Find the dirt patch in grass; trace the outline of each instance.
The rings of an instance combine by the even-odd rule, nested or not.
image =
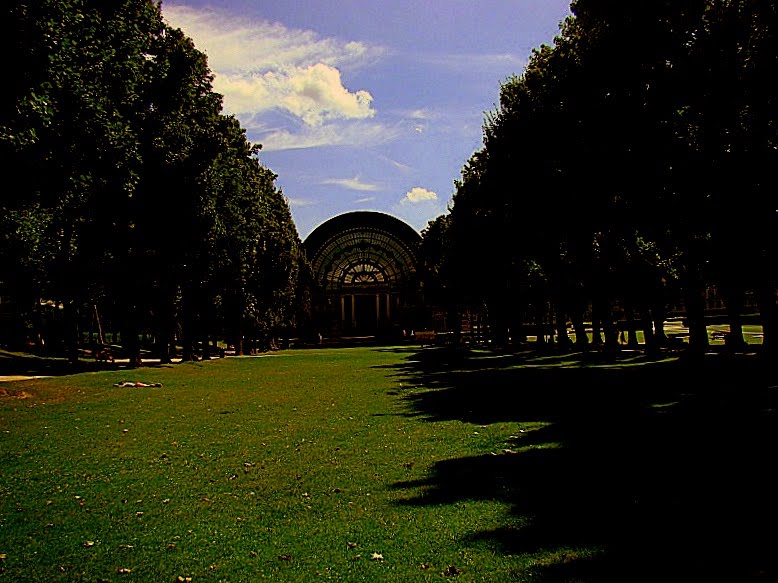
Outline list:
[[[6,388],[0,387],[0,399],[5,398],[26,399],[30,398],[34,396],[33,394],[23,390],[19,391],[8,391]]]

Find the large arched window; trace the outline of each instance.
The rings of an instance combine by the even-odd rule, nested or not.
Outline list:
[[[416,302],[418,289],[417,264],[421,236],[407,224],[388,214],[365,211],[356,211],[336,216],[316,228],[305,240],[305,248],[320,290],[324,294],[333,326],[344,332],[372,332],[387,328],[408,316],[409,308]]]

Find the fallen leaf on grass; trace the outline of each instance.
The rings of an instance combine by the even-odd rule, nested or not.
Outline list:
[[[424,570],[429,569],[431,565],[428,563],[421,563],[419,566],[419,568]]]
[[[118,574],[128,574],[132,573],[132,569],[128,568],[121,568],[117,569],[117,571]]]
[[[177,582],[180,583],[191,583],[193,579],[191,578],[193,577],[188,577],[178,576],[177,578]]]
[[[374,552],[373,554],[372,552],[370,559],[376,561],[380,561],[384,559],[383,555],[379,553]]]
[[[94,546],[96,542],[92,541],[86,541],[81,545],[85,548],[90,548]]]
[[[448,576],[455,576],[463,572],[462,571],[462,570],[452,565],[451,565],[444,570],[443,575]]]
[[[359,545],[355,542],[348,542],[347,545],[349,549],[354,548]]]

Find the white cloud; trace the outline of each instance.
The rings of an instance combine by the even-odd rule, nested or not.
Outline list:
[[[291,207],[299,208],[303,207],[307,207],[316,205],[317,203],[309,199],[296,198],[292,197],[287,199],[290,206]]]
[[[396,138],[400,133],[398,129],[375,123],[368,123],[356,121],[343,125],[325,124],[318,126],[303,126],[297,133],[286,129],[280,129],[264,132],[258,132],[256,136],[252,136],[252,140],[263,144],[263,151],[274,151],[312,148],[324,146],[346,146],[358,148],[369,147],[388,142]]]
[[[373,196],[370,197],[365,197],[357,199],[354,202],[357,204],[363,204],[371,202],[374,202],[377,198]]]
[[[421,187],[414,187],[406,193],[400,201],[392,207],[392,213],[404,220],[419,231],[426,226],[428,222],[444,212],[445,206],[435,192]]]
[[[379,189],[377,185],[361,181],[358,176],[353,178],[346,178],[338,179],[336,178],[323,180],[321,184],[335,185],[343,187],[348,189],[360,191],[375,191]]]
[[[479,71],[510,68],[510,70],[521,71],[526,65],[527,59],[514,54],[507,53],[499,54],[474,54],[430,54],[419,56],[418,58],[429,64],[446,68],[451,70],[466,71]]]
[[[432,119],[438,115],[427,109],[416,109],[408,112],[407,114],[409,118],[416,120],[428,120]]]
[[[199,9],[183,6],[163,7],[163,14],[168,24],[182,29],[208,57],[210,67],[217,71],[234,72],[258,70],[269,70],[291,66],[306,66],[317,62],[340,67],[353,67],[366,64],[385,53],[384,49],[358,42],[345,42],[329,38],[322,38],[313,31],[289,29],[280,24],[228,15],[212,9]]]
[[[420,187],[414,187],[405,194],[401,202],[403,204],[415,204],[422,203],[426,201],[434,201],[438,198],[436,193],[427,189]]]
[[[214,10],[180,6],[163,9],[164,17],[169,24],[182,29],[193,41],[198,49],[207,54],[209,65],[214,74],[214,90],[224,96],[224,111],[235,114],[255,114],[278,108],[285,110],[311,126],[318,126],[326,121],[340,119],[366,119],[376,115],[372,105],[373,96],[366,90],[351,91],[343,85],[341,70],[365,65],[384,53],[383,49],[358,42],[348,42],[319,37],[315,32],[289,29],[282,25],[229,16]]]
[[[245,113],[254,114],[276,108],[281,108],[294,115],[310,126],[319,126],[325,121],[337,119],[363,119],[373,117],[376,111],[371,108],[373,96],[365,90],[350,92],[343,86],[340,71],[332,66],[319,63],[304,68],[294,67],[283,70],[268,71],[260,74],[240,75],[225,74],[217,77],[214,83],[214,89],[224,95],[225,110],[238,114]]]
[[[405,173],[412,171],[412,167],[408,165],[395,160],[384,155],[379,155],[378,158],[379,159],[386,162],[390,165],[396,169],[401,171]]]
[[[320,125],[324,119],[342,118],[353,119],[362,119],[374,116],[375,112],[371,107],[372,95],[363,89],[351,94],[342,84],[340,71],[333,67],[319,63],[303,69],[296,69],[281,85],[281,92],[285,93],[282,103],[287,110],[301,118],[308,125]]]

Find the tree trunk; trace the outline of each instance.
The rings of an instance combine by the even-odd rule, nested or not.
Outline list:
[[[571,319],[576,338],[575,345],[582,350],[589,346],[589,340],[587,335],[583,317],[580,313],[578,313],[571,316]]]
[[[767,362],[775,362],[776,351],[775,346],[775,339],[772,337],[778,326],[778,306],[776,306],[776,287],[770,283],[761,287],[757,292],[757,300],[759,309],[763,335],[762,350]]]
[[[736,351],[743,351],[746,345],[743,334],[743,324],[742,315],[744,304],[744,291],[741,286],[736,283],[728,284],[724,291],[724,300],[727,307],[729,326],[729,332],[726,337],[726,342],[727,348]]]
[[[555,315],[556,331],[559,350],[569,350],[572,345],[572,342],[568,336],[567,327],[567,313],[559,307],[556,308]]]
[[[63,303],[64,317],[64,321],[65,349],[68,361],[72,365],[77,365],[79,361],[79,329],[78,320],[79,312],[77,302],[73,299],[68,299]]]
[[[651,310],[651,316],[653,320],[653,327],[655,339],[657,346],[664,346],[667,342],[667,337],[664,328],[664,323],[666,319],[666,310],[663,302],[656,302]]]
[[[599,294],[593,299],[592,306],[592,345],[600,349],[604,344],[602,335],[605,321],[608,316],[607,311],[607,300]]]
[[[692,282],[687,290],[685,300],[686,308],[687,326],[689,330],[689,351],[693,354],[703,354],[709,349],[709,343],[706,323],[705,320],[705,301],[704,290],[700,282]]]
[[[629,348],[634,350],[639,348],[639,344],[638,340],[634,306],[631,303],[625,304],[625,310],[627,333],[627,344]]]
[[[656,352],[658,348],[658,343],[653,324],[653,319],[650,312],[646,307],[641,312],[641,323],[644,335],[644,343],[646,352],[650,354]]]

